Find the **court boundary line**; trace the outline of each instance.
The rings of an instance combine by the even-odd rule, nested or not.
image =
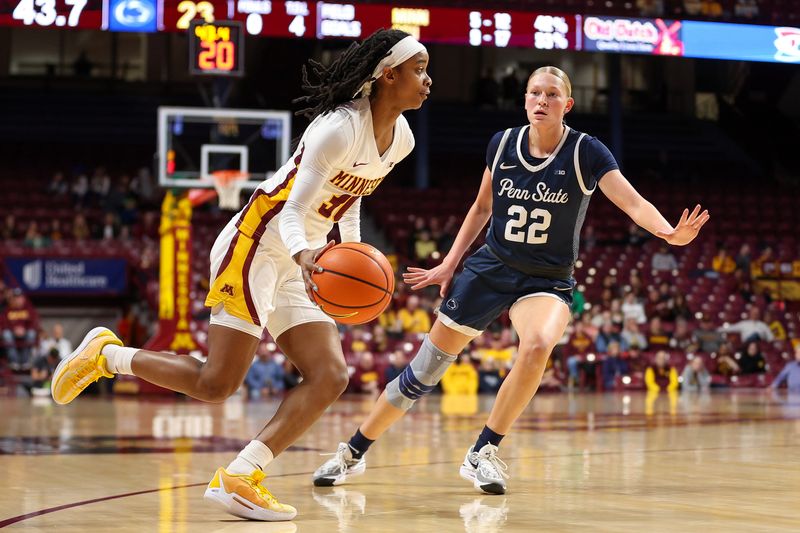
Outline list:
[[[164,491],[195,487],[207,485],[207,482],[196,483],[144,490],[108,496],[61,505],[8,518],[0,521],[0,529],[29,519],[67,509],[115,499]],[[652,449],[637,450],[638,453],[681,453],[691,451],[704,451],[737,450],[753,448],[765,449],[770,448],[800,448],[800,443],[796,444],[784,444],[760,446],[727,446],[699,448]],[[371,470],[391,468],[396,468],[451,464],[458,464],[462,461],[438,461],[432,462],[373,466]],[[506,460],[545,459],[550,459],[563,457],[584,456],[586,451],[562,454],[522,456],[510,457]],[[620,455],[632,452],[629,450],[610,450],[597,452],[589,452],[589,455],[603,456],[608,455]],[[268,476],[272,478],[282,478],[314,474],[311,472],[300,472],[298,473],[279,474]]]

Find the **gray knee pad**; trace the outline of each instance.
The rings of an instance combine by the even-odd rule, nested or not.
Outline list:
[[[440,380],[451,363],[456,360],[456,355],[447,354],[435,346],[426,335],[418,352],[401,374],[387,385],[385,390],[388,402],[398,408],[404,410],[411,408],[417,399],[433,390]]]

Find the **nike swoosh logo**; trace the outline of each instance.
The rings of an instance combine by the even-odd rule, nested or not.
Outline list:
[[[368,163],[369,162],[366,162],[362,163],[355,163],[353,164],[353,168],[360,166],[367,165]]]
[[[517,165],[512,165],[506,166],[505,163],[501,163],[500,165],[500,169],[504,170],[509,169],[516,168]]]

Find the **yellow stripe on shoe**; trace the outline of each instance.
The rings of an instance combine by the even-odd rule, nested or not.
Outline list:
[[[122,346],[122,341],[109,329],[102,327],[91,329],[76,350],[62,360],[57,367],[54,373],[51,384],[51,393],[55,402],[59,404],[67,404],[79,395],[86,387],[104,377],[110,378],[114,376],[106,368],[106,358],[101,352],[104,346],[111,344]]]
[[[230,474],[223,468],[219,468],[207,488],[204,497],[209,502],[235,516],[251,520],[270,521],[280,521],[291,520],[297,515],[297,510],[292,506],[280,503],[262,483],[266,475],[261,470],[255,470],[249,475]]]

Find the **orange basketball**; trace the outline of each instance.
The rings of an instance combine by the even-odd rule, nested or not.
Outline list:
[[[326,314],[343,324],[360,324],[368,322],[380,315],[390,303],[395,285],[394,273],[390,264],[386,257],[374,247],[364,243],[347,242],[336,245],[329,249],[317,260],[317,264],[323,268],[323,273],[312,273],[312,278],[318,289],[314,295],[315,301]]]

